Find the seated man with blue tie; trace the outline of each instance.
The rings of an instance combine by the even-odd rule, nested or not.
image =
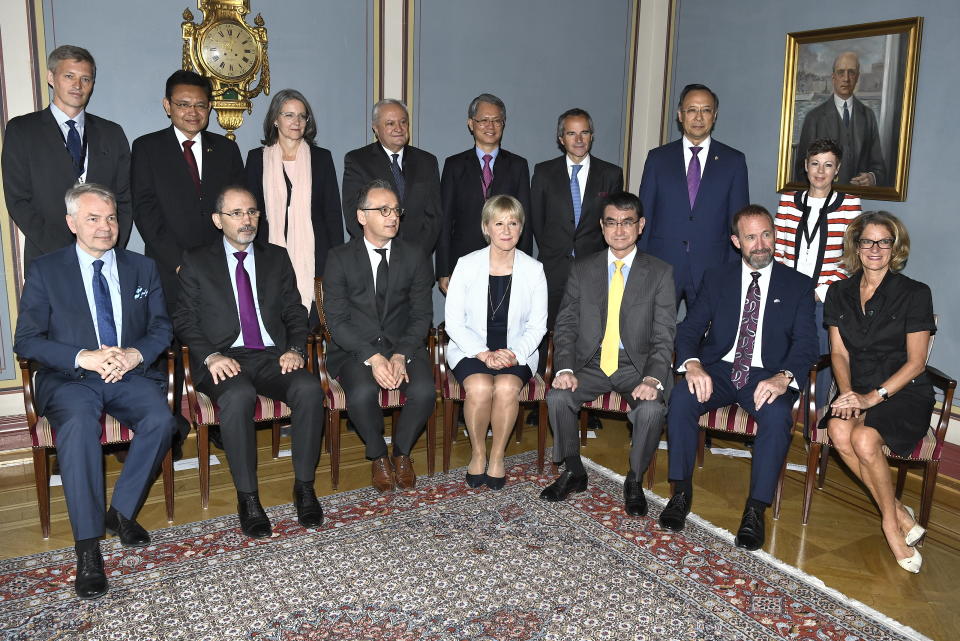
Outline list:
[[[765,539],[764,511],[772,502],[777,482],[789,448],[793,422],[792,409],[798,391],[794,373],[805,375],[819,353],[814,317],[814,280],[773,260],[774,232],[773,217],[760,205],[748,205],[734,215],[731,240],[743,259],[708,271],[689,313],[677,330],[676,361],[687,380],[675,388],[669,403],[668,423],[669,445],[669,478],[673,483],[673,496],[659,517],[660,526],[674,532],[682,530],[692,502],[692,478],[699,432],[698,419],[704,413],[736,402],[757,421],[757,430],[753,446],[750,490],[735,544],[752,551],[761,548]]]
[[[98,541],[106,530],[118,535],[124,548],[148,545],[151,537],[134,519],[160,463],[170,446],[176,424],[166,401],[166,379],[162,372],[150,366],[170,344],[172,333],[156,265],[151,259],[115,247],[119,233],[115,196],[106,188],[91,182],[70,188],[65,194],[66,224],[76,236],[76,243],[33,260],[28,270],[21,299],[14,346],[15,353],[38,364],[34,397],[38,413],[48,418],[56,438],[57,454],[78,562],[75,590],[80,599],[96,599],[107,592],[107,581]],[[114,487],[110,508],[105,514],[101,416],[105,411],[135,432],[123,469]]]
[[[239,518],[242,532],[253,539],[272,536],[271,523],[259,500],[257,473],[257,450],[254,413],[258,393],[287,403],[292,411],[292,459],[295,476],[293,497],[299,523],[306,528],[320,527],[324,516],[314,490],[315,469],[318,462],[323,430],[323,394],[319,379],[304,369],[308,326],[307,311],[302,304],[290,258],[283,248],[263,242],[254,242],[261,214],[250,191],[241,186],[228,186],[219,194],[211,217],[214,226],[223,232],[222,238],[212,245],[185,251],[178,274],[181,291],[174,317],[177,338],[189,347],[193,378],[197,389],[211,397],[219,406],[221,434],[237,493]]]

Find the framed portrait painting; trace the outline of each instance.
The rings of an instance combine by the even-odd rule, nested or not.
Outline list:
[[[842,151],[836,183],[845,191],[870,199],[900,201],[906,199],[922,24],[923,17],[903,19],[787,34],[778,169],[777,190],[798,189],[807,186],[806,160],[807,150],[813,141],[825,138],[833,140]]]

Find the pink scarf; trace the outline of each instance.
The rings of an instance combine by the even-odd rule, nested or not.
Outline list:
[[[289,164],[287,174],[292,184],[292,190],[287,227],[287,239],[284,238],[284,221],[286,212],[287,192],[284,174],[283,152],[279,143],[263,148],[263,188],[269,232],[269,242],[286,248],[292,262],[302,302],[309,311],[314,295],[315,261],[315,241],[311,214],[312,180],[310,147],[301,140],[291,172]]]

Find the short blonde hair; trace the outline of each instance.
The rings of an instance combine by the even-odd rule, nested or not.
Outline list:
[[[509,195],[502,194],[490,197],[485,203],[482,210],[481,219],[481,230],[485,241],[490,244],[490,237],[486,230],[487,225],[497,215],[506,213],[518,222],[522,231],[525,220],[525,215],[522,204],[515,198]]]
[[[858,252],[859,248],[858,243],[866,227],[872,224],[884,226],[895,240],[891,252],[890,269],[895,272],[902,270],[908,259],[910,248],[910,242],[909,235],[905,226],[897,217],[887,211],[868,211],[855,218],[847,228],[844,235],[842,264],[852,273],[862,269],[862,264]]]

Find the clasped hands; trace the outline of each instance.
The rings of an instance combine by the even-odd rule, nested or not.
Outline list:
[[[877,391],[872,391],[867,394],[859,394],[851,390],[838,396],[831,405],[831,415],[838,418],[845,420],[859,417],[862,412],[880,403],[882,399]],[[873,396],[877,396],[877,400],[873,400]]]
[[[83,350],[78,354],[77,363],[81,368],[99,373],[104,382],[111,383],[119,381],[126,373],[139,365],[143,360],[141,353],[135,348],[124,348],[102,345],[98,350]]]
[[[712,378],[698,361],[693,361],[686,364],[686,380],[690,393],[696,396],[697,400],[702,403],[706,402],[712,394],[713,390]],[[759,410],[763,404],[771,404],[780,396],[786,392],[790,381],[788,377],[778,373],[771,377],[763,380],[758,383],[754,391],[753,398],[755,405],[755,410]]]
[[[233,358],[220,354],[215,354],[208,357],[206,364],[207,368],[210,373],[215,384],[237,375],[241,370],[240,364]],[[286,374],[302,368],[304,364],[304,358],[298,353],[292,350],[283,353],[278,360],[281,370],[281,374]]]
[[[518,365],[518,361],[516,356],[510,349],[502,348],[502,349],[480,352],[475,357],[491,369],[498,370],[513,366]]]
[[[409,382],[409,376],[406,369],[406,357],[401,354],[394,354],[389,359],[378,353],[368,359],[374,378],[381,388],[390,390],[399,388],[402,383]]]

